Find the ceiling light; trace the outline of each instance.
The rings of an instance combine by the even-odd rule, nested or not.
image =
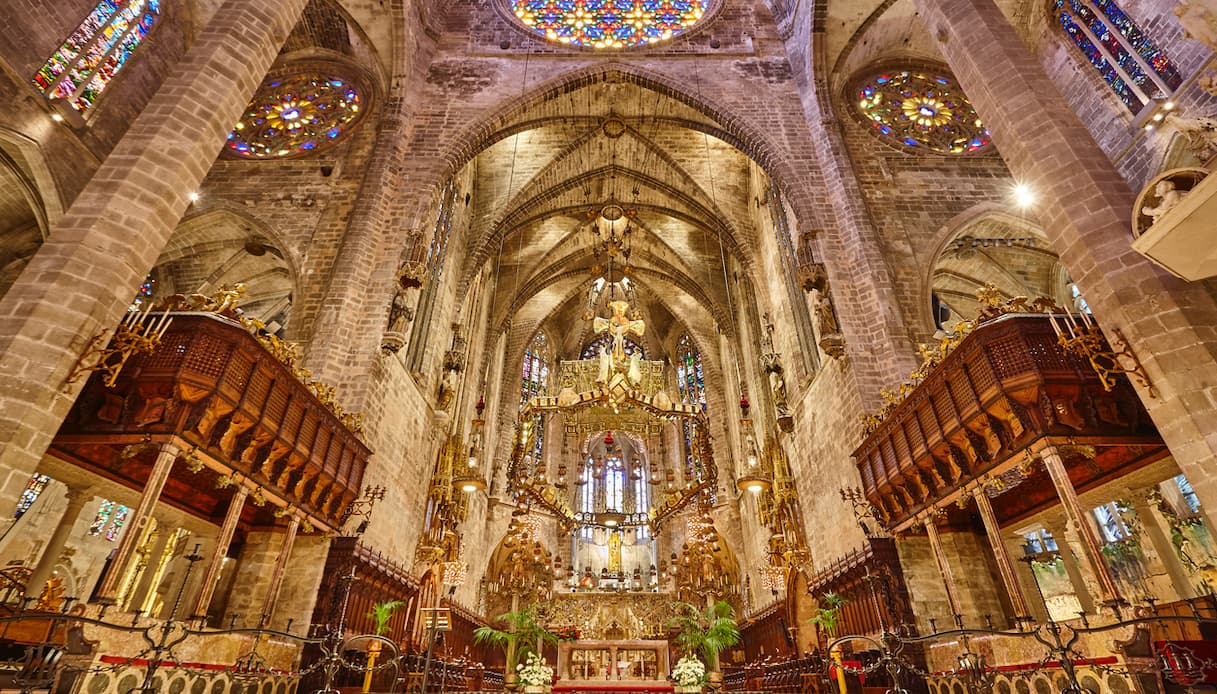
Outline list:
[[[1016,204],[1020,207],[1027,207],[1031,205],[1035,202],[1035,196],[1033,191],[1030,186],[1021,183],[1014,186],[1013,190],[1013,194]]]

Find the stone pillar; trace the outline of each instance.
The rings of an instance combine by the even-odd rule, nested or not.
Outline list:
[[[273,614],[284,576],[287,563],[290,557],[300,523],[300,517],[294,514],[290,516],[287,528],[272,575],[271,580],[263,607],[262,614],[267,620]]]
[[[158,578],[158,571],[170,538],[174,535],[164,523],[157,522],[156,533],[156,538],[145,559],[145,566],[139,576],[128,603],[128,609],[133,612],[143,612],[145,603],[150,591],[155,589],[153,582]]]
[[[1170,538],[1170,530],[1150,501],[1151,489],[1131,491],[1128,496],[1132,502],[1134,511],[1141,523],[1145,535],[1148,539],[1153,552],[1158,557],[1166,572],[1179,599],[1195,597],[1195,592],[1186,570]]]
[[[933,555],[944,583],[949,604],[953,615],[961,615],[960,601],[952,570],[943,549],[938,531],[933,518],[927,518],[924,524]]]
[[[239,522],[241,513],[248,495],[248,490],[242,486],[237,488],[230,502],[227,512],[216,541],[216,546],[204,571],[199,595],[195,602],[192,616],[201,619],[205,618],[216,588],[216,584],[226,556],[230,547],[232,538]]]
[[[1021,587],[1027,603],[1028,615],[1039,622],[1046,622],[1049,618],[1042,591],[1030,563],[1022,560],[1013,560],[1012,564],[1014,568],[1015,577]],[[1019,535],[1006,535],[1005,546],[1008,556],[1012,555],[1023,556],[1023,544],[1027,539]]]
[[[1030,616],[1026,600],[1016,575],[1013,563],[1002,540],[1000,528],[989,498],[983,488],[974,493],[974,497],[984,524],[989,543],[995,557],[1001,579],[1009,597],[1014,612],[1013,619],[1017,622]]]
[[[1077,533],[1086,560],[1097,581],[1102,603],[1114,603],[1122,600],[1117,584],[1100,550],[1101,544],[1097,536],[1094,526],[1081,506],[1076,492],[1069,478],[1062,459],[1057,448],[1050,444],[1041,450],[1041,458],[1059,496],[1070,529]]]
[[[1217,372],[1217,305],[1202,283],[1188,283],[1174,277],[1131,249],[1130,211],[1136,196],[1104,153],[993,0],[914,0],[915,6],[991,135],[1016,181],[1030,187],[1039,201],[1036,210],[1039,222],[1106,332],[1121,329],[1159,391],[1155,398],[1139,387],[1143,402],[1183,472],[1190,478],[1207,514],[1217,512],[1217,475],[1209,474],[1217,465],[1217,401],[1212,398],[1211,374]]]
[[[1097,581],[1089,571],[1084,572],[1078,561],[1076,547],[1080,546],[1080,541],[1072,530],[1064,526],[1058,526],[1045,524],[1045,528],[1055,539],[1062,562],[1082,609],[1090,614],[1096,612],[1094,600],[1094,594],[1097,590]],[[1091,576],[1093,580],[1087,580],[1087,575]]]
[[[92,499],[92,491],[69,487],[65,494],[67,506],[49,539],[38,562],[35,566],[26,586],[26,598],[39,598],[60,556],[85,504]]]
[[[181,451],[175,443],[166,442],[161,445],[159,454],[136,507],[132,510],[128,518],[128,526],[122,535],[109,566],[97,592],[97,601],[113,605],[117,598],[117,593],[126,566],[142,537],[174,463]]]
[[[232,128],[302,12],[307,0],[226,0],[218,10],[55,227],[8,292],[0,300],[0,371],[8,380],[0,395],[0,500],[0,517],[11,517],[21,487],[29,479],[80,390],[83,379],[64,394],[64,382],[91,338],[116,325],[190,204],[189,194],[197,191]]]

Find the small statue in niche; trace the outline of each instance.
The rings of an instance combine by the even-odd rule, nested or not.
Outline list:
[[[1154,193],[1159,202],[1157,206],[1146,206],[1142,208],[1142,213],[1157,222],[1160,217],[1178,205],[1186,197],[1186,192],[1177,190],[1174,182],[1167,178],[1155,184]]]
[[[382,341],[381,348],[386,355],[396,353],[405,345],[409,327],[415,317],[415,308],[422,283],[422,271],[417,263],[407,262],[400,267],[397,274],[397,288],[389,306],[387,325]]]
[[[793,430],[794,419],[787,400],[785,380],[779,362],[776,369],[770,370],[768,376],[772,393],[777,416],[776,421],[781,430],[788,433]]]
[[[815,309],[816,318],[820,335],[819,346],[830,356],[838,359],[843,357],[845,353],[843,338],[830,294],[826,286],[818,297]]]
[[[1213,7],[1213,2],[1198,1],[1181,3],[1174,8],[1174,13],[1183,29],[1185,38],[1199,41],[1211,49],[1217,51],[1217,8]]]
[[[437,409],[446,411],[453,400],[458,387],[459,370],[450,368],[445,370],[444,375],[440,382],[437,400]]]

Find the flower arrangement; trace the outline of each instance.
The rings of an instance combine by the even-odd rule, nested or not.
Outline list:
[[[704,664],[698,659],[690,655],[686,655],[679,660],[672,671],[672,677],[678,686],[685,687],[697,686],[702,684],[706,672]]]
[[[572,641],[580,639],[580,631],[574,626],[563,626],[552,629],[552,633],[556,636],[559,641]]]
[[[517,666],[520,684],[527,687],[534,686],[545,686],[551,684],[553,680],[553,669],[548,666],[543,656],[534,652],[528,654],[526,662]]]

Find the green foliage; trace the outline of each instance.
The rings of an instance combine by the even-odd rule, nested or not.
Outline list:
[[[689,603],[676,603],[677,615],[666,625],[677,630],[676,643],[684,654],[702,653],[710,671],[718,671],[720,653],[740,642],[741,636],[731,604],[721,600],[702,611]]]
[[[374,634],[379,636],[385,634],[388,630],[388,623],[392,617],[393,613],[404,605],[403,601],[399,600],[391,600],[379,602],[374,604],[372,610],[367,616],[374,621]]]
[[[824,630],[829,638],[835,638],[840,619],[840,613],[843,607],[848,604],[848,600],[836,592],[828,592],[821,596],[817,613],[810,618],[809,623],[813,624]]]
[[[558,638],[541,625],[534,608],[530,607],[522,610],[504,613],[496,617],[494,621],[505,623],[506,629],[500,629],[490,626],[482,626],[475,630],[474,637],[475,643],[489,645],[503,650],[506,660],[506,673],[514,673],[521,658],[536,650],[538,642],[557,644]]]

